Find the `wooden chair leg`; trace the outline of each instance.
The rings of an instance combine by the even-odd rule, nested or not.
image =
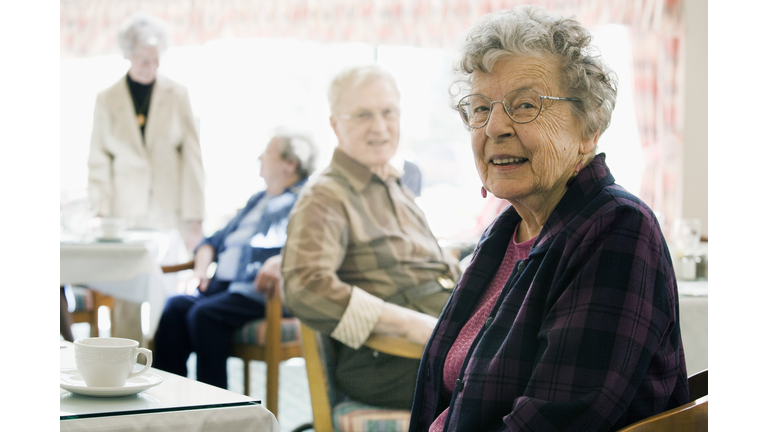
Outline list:
[[[250,361],[246,359],[243,359],[244,365],[244,394],[247,396],[251,395],[250,394]]]
[[[98,321],[99,307],[97,304],[94,304],[93,309],[90,314],[89,322],[90,330],[90,337],[99,337]]]
[[[71,331],[72,319],[71,315],[68,309],[68,304],[66,300],[63,286],[60,289],[60,333],[66,341],[72,342],[74,341],[73,336]]]
[[[278,415],[278,397],[279,375],[279,367],[281,360],[281,354],[280,350],[281,342],[281,332],[282,304],[274,298],[267,302],[266,318],[269,324],[267,330],[265,353],[267,368],[267,408],[276,418]]]
[[[267,407],[277,418],[278,406],[278,395],[279,373],[279,358],[274,361],[267,363],[267,380],[266,384],[267,388]]]

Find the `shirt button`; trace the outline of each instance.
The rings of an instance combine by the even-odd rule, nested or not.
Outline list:
[[[524,271],[525,265],[523,261],[520,261],[518,264],[518,273],[520,273]]]
[[[372,355],[374,358],[378,358],[379,354],[379,352],[377,351],[373,351]]]
[[[461,379],[457,379],[455,385],[455,391],[459,391],[459,392],[463,390],[464,383],[463,382]]]
[[[489,328],[492,323],[493,319],[493,317],[488,317],[485,323],[485,328]]]

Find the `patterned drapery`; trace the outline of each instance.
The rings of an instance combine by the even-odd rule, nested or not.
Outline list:
[[[634,98],[645,161],[641,197],[656,210],[665,213],[668,222],[679,216],[682,207],[677,186],[680,175],[682,148],[682,107],[683,45],[682,0],[324,0],[60,0],[60,41],[62,58],[117,54],[116,32],[119,24],[135,10],[151,13],[167,21],[171,29],[172,46],[194,45],[221,38],[237,37],[292,38],[329,42],[357,41],[375,44],[406,45],[452,49],[462,32],[484,14],[524,4],[537,3],[552,11],[575,16],[588,27],[611,23],[628,25],[632,33],[635,77]]]
[[[325,42],[358,41],[370,43],[452,48],[461,32],[469,27],[481,15],[523,4],[536,3],[559,13],[576,16],[586,26],[613,23],[627,24],[641,31],[657,31],[667,10],[675,10],[680,2],[675,0],[389,0],[94,0],[60,0],[62,57],[112,54],[117,52],[115,38],[119,24],[134,11],[144,11],[162,18],[171,25],[173,45],[193,45],[220,38],[239,37],[299,38]]]

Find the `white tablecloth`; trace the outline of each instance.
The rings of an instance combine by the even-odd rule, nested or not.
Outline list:
[[[174,274],[164,275],[160,266],[187,262],[188,256],[182,238],[176,229],[162,232],[128,232],[122,242],[71,242],[61,241],[60,246],[60,285],[71,284],[82,284],[116,298],[137,303],[149,302],[149,335],[154,334],[167,297],[173,294],[178,276]]]
[[[689,376],[695,373],[708,368],[708,281],[678,281],[681,332],[686,360],[687,371]]]

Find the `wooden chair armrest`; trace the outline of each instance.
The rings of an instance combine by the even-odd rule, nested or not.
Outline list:
[[[174,265],[161,266],[162,272],[165,273],[170,273],[177,272],[185,270],[190,270],[194,269],[194,260],[187,262],[182,264]]]
[[[379,334],[373,333],[364,344],[372,349],[388,354],[408,358],[417,359],[421,359],[425,346],[418,344],[412,342],[403,337],[399,337],[383,334]]]

